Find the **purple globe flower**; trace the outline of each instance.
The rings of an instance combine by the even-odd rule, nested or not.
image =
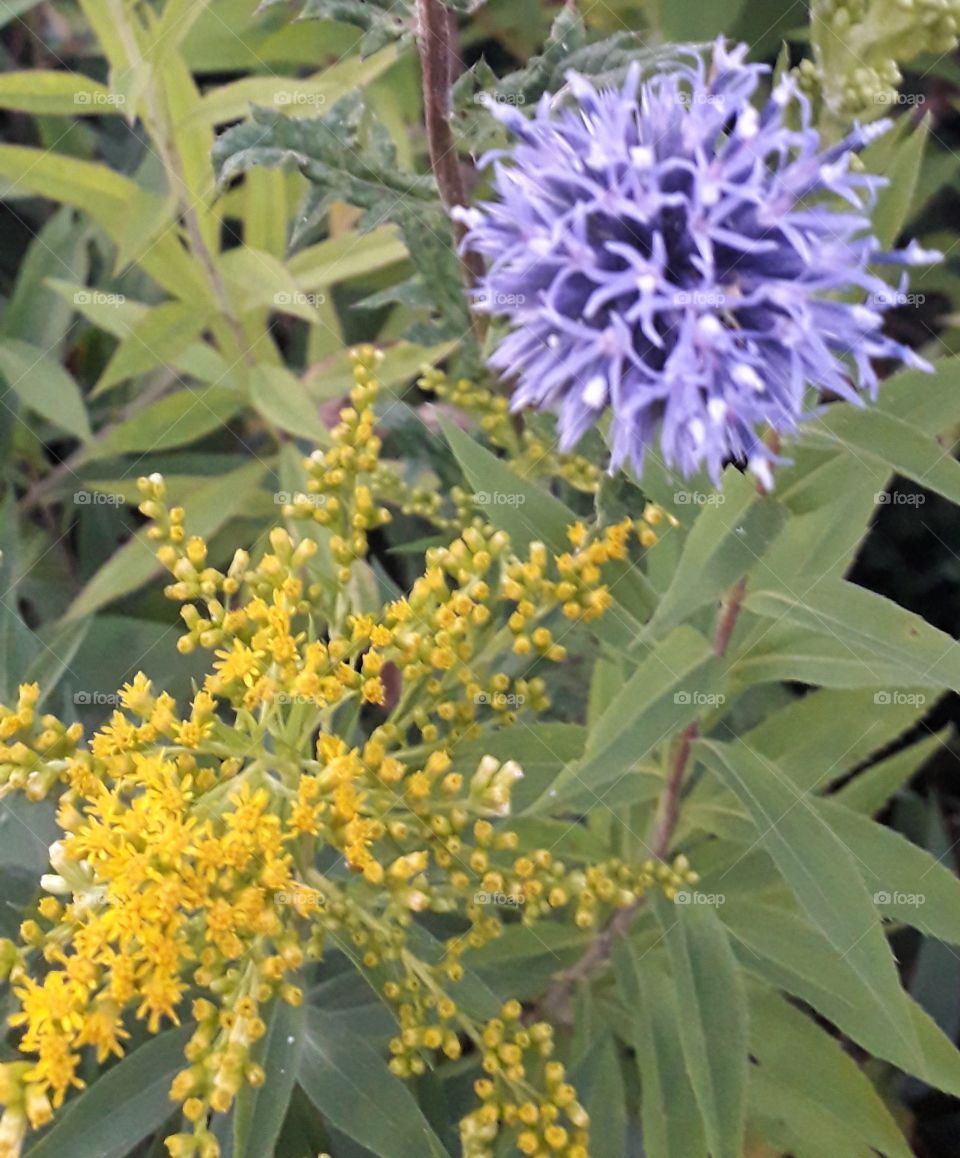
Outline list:
[[[745,63],[746,45],[729,51],[718,41],[709,72],[701,60],[640,85],[638,69],[631,69],[622,90],[598,90],[580,75],[569,74],[566,92],[541,99],[532,118],[505,104],[493,108],[516,140],[511,149],[488,154],[497,199],[458,213],[468,227],[463,246],[487,257],[488,271],[475,295],[478,310],[507,317],[511,330],[489,359],[493,367],[518,381],[512,404],[557,412],[561,447],[569,450],[610,406],[613,469],[628,459],[639,475],[646,452],[658,437],[664,461],[687,476],[704,465],[716,481],[726,460],[742,460],[769,487],[775,453],[761,440],[765,428],[790,435],[804,416],[807,385],[857,403],[859,390],[877,391],[872,359],[889,357],[917,367],[927,363],[882,333],[883,314],[899,294],[869,268],[880,263],[917,264],[939,258],[915,246],[885,254],[871,233],[867,211],[883,179],[852,170],[853,154],[890,125],[887,121],[856,129],[841,143],[825,149],[811,123],[809,103],[789,77],[778,82],[761,111],[751,101],[767,68]]]

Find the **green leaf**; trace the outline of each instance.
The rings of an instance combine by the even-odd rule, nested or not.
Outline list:
[[[208,318],[192,304],[172,301],[150,307],[135,318],[127,336],[120,343],[104,369],[92,393],[93,398],[131,378],[175,360],[193,341],[203,328]]]
[[[868,891],[859,879],[855,859],[829,826],[808,794],[798,792],[774,762],[764,759],[741,742],[735,745],[699,740],[695,749],[746,807],[756,827],[758,840],[766,849],[812,921],[846,959],[862,981],[864,994],[891,1034],[922,1064],[919,1047],[891,952]]]
[[[869,1147],[891,1158],[911,1158],[911,1150],[891,1114],[867,1077],[834,1037],[776,991],[754,985],[750,992],[751,1052],[758,1064],[751,1074],[751,1087],[759,1077],[764,1080],[760,1090],[751,1091],[756,1109],[772,1108],[764,1095],[774,1088],[776,1109],[785,1110],[794,1145],[802,1144],[805,1153],[812,1153],[816,1131],[823,1129],[840,1140],[841,1147],[819,1152],[845,1154],[856,1146]]]
[[[247,115],[252,104],[269,107],[285,113],[307,114],[325,108],[374,80],[397,60],[397,51],[393,45],[364,60],[353,55],[309,77],[298,79],[282,76],[250,76],[213,87],[203,98],[190,120],[213,126],[239,120]]]
[[[55,359],[37,347],[13,338],[2,338],[0,342],[0,371],[7,380],[8,386],[20,399],[24,406],[62,430],[86,441],[90,439],[92,433],[80,389],[72,378]]]
[[[125,421],[89,447],[85,456],[86,462],[124,454],[153,452],[187,444],[221,427],[244,406],[244,399],[235,389],[219,386],[210,386],[194,390],[186,389],[160,399]]]
[[[71,309],[111,336],[121,339],[126,339],[140,319],[146,317],[151,307],[116,293],[104,293],[78,283],[48,276],[46,283]]]
[[[845,405],[830,406],[809,428],[807,437],[817,438],[826,434],[829,441],[837,443],[856,460],[861,470],[872,473],[878,502],[883,503],[885,486],[893,470],[927,488],[934,491],[960,505],[960,464],[947,454],[937,441],[903,420],[892,416],[872,407],[862,408]]]
[[[270,422],[282,429],[301,438],[308,438],[322,444],[328,444],[330,437],[328,429],[319,417],[317,404],[312,400],[301,379],[283,367],[260,364],[250,372],[251,401],[259,413]]]
[[[252,122],[229,129],[216,140],[213,158],[221,183],[255,166],[296,166],[312,184],[306,218],[319,217],[333,200],[342,200],[365,211],[359,222],[362,231],[394,220],[400,227],[408,253],[417,270],[416,286],[420,305],[432,307],[430,319],[410,334],[419,340],[462,339],[471,333],[470,320],[450,221],[439,199],[434,179],[401,166],[390,132],[365,110],[361,94],[355,93],[337,102],[321,116],[310,119],[289,118],[261,108],[254,108]]]
[[[296,1082],[306,1026],[306,1006],[295,1007],[278,999],[267,1019],[267,1033],[254,1047],[251,1060],[262,1066],[266,1075],[266,1082],[257,1090],[245,1082],[238,1091],[234,1111],[233,1158],[260,1158],[273,1153]]]
[[[100,116],[121,113],[123,103],[106,87],[80,73],[67,71],[51,71],[38,69],[25,72],[10,72],[0,75],[0,107],[40,115],[67,116]],[[2,23],[2,9],[0,9],[0,23]]]
[[[74,210],[62,208],[52,214],[36,235],[20,264],[16,284],[0,321],[0,333],[15,337],[56,355],[72,319],[73,306],[54,292],[49,279],[51,274],[67,274],[81,280],[86,277],[89,264],[89,229],[78,223]]]
[[[782,621],[772,624],[764,619],[743,642],[732,659],[731,674],[736,687],[747,688],[766,682],[789,680],[830,688],[897,687],[904,677],[902,665],[892,660],[880,660],[870,648],[830,635],[813,634],[808,627]],[[928,686],[943,686],[931,677]]]
[[[513,551],[520,556],[525,555],[532,541],[543,541],[552,552],[561,553],[570,549],[566,531],[577,520],[572,512],[560,501],[537,485],[517,475],[507,463],[482,446],[453,423],[441,416],[438,421],[469,483],[475,490],[474,501],[494,525],[510,534]]]
[[[320,1009],[308,1009],[298,1075],[299,1084],[329,1124],[382,1158],[446,1158],[447,1153],[405,1085],[392,1074],[378,1052],[362,1037],[344,1026],[343,1021]]]
[[[361,43],[361,56],[368,56],[391,42],[408,34],[414,23],[414,11],[412,0],[303,0],[302,17],[350,24],[362,30],[364,34]],[[267,0],[271,5],[278,0]]]
[[[651,778],[650,773],[638,771],[637,764],[649,757],[651,752],[703,713],[705,703],[719,703],[720,666],[707,640],[689,627],[678,627],[646,657],[591,730],[582,760],[567,766],[545,793],[526,811],[533,812],[540,808],[556,809],[579,797],[594,805],[619,781],[633,782]]]
[[[616,1040],[611,1034],[607,1033],[595,1041],[589,1051],[570,1071],[570,1080],[577,1091],[578,1099],[590,1116],[590,1145],[594,1154],[619,1155],[625,1152],[626,1126],[626,1093]]]
[[[123,1158],[140,1142],[162,1126],[174,1108],[169,1098],[170,1085],[176,1073],[185,1067],[183,1052],[193,1028],[186,1026],[164,1032],[148,1041],[100,1076],[91,1086],[69,1102],[51,1130],[25,1152],[24,1158],[90,1158],[94,1153],[100,1158]]]
[[[905,994],[906,1008],[922,1052],[918,1059],[916,1050],[900,1036],[890,1032],[888,1019],[882,1014],[878,1016],[875,995],[853,968],[850,961],[799,915],[752,898],[739,903],[730,896],[720,910],[722,918],[743,948],[738,953],[746,968],[805,1001],[871,1054],[886,1060],[944,1091],[960,1097],[960,1053],[927,1014]]]
[[[836,801],[853,810],[868,815],[876,815],[909,779],[921,769],[927,761],[946,746],[944,733],[926,738],[899,751],[867,768],[842,787],[833,797]]]
[[[878,823],[828,798],[817,803],[818,810],[852,855],[860,875],[877,906],[884,915],[903,922],[943,941],[960,945],[960,883],[951,866],[946,865],[893,829]]]
[[[703,1127],[681,1044],[681,1024],[687,1017],[679,1011],[677,990],[665,973],[651,959],[641,965],[638,953],[627,939],[621,937],[614,946],[613,960],[618,986],[624,1006],[632,1018],[631,1040],[634,1045],[641,1083],[641,1119],[643,1124],[645,1148],[650,1158],[707,1158]]]
[[[663,596],[644,633],[644,639],[658,638],[703,606],[716,602],[731,585],[754,567],[780,532],[785,518],[784,508],[773,497],[758,494],[754,480],[730,467],[724,475],[722,491],[703,497],[717,501],[705,503],[696,518],[688,536],[672,582]]]
[[[722,33],[727,33],[735,25],[747,0],[711,0],[711,4],[705,4],[698,0],[658,0],[653,10],[659,20],[661,36],[668,41],[680,43],[710,39]]]
[[[960,420],[960,356],[938,360],[933,376],[921,370],[906,370],[884,382],[880,391],[877,406],[884,413],[907,422],[928,435],[939,435]]]
[[[846,581],[828,579],[809,588],[802,597],[779,591],[749,591],[744,604],[748,610],[768,618],[786,621],[809,632],[831,635],[835,640],[859,654],[875,655],[878,661],[875,686],[890,682],[885,664],[900,665],[900,676],[892,681],[894,686],[912,685],[960,688],[960,648],[947,634],[933,627],[922,618],[875,593]]]
[[[905,141],[898,141],[889,164],[881,169],[888,182],[878,190],[876,203],[871,214],[871,228],[883,249],[891,248],[909,219],[920,174],[923,157],[930,131],[931,117],[927,114]]]
[[[795,698],[786,706],[770,714],[758,725],[742,735],[742,742],[763,758],[773,762],[800,792],[822,791],[902,734],[926,709],[925,696],[907,693],[889,694],[866,690],[841,690],[821,689]]]
[[[307,292],[326,288],[352,278],[369,274],[404,260],[409,256],[395,226],[382,226],[364,234],[350,232],[323,241],[302,250],[288,260],[287,266],[301,291]]]
[[[71,620],[92,614],[109,603],[136,590],[161,569],[155,559],[155,546],[142,530],[125,543],[90,580],[68,609],[65,618]],[[187,503],[186,523],[190,533],[209,538],[232,518],[243,511],[257,489],[266,468],[266,463],[255,461],[222,476],[199,479]]]
[[[743,1158],[747,1069],[748,1017],[742,972],[731,948],[728,933],[711,906],[704,904],[671,905],[661,897],[653,898],[653,910],[663,932],[676,990],[678,1008],[682,1014],[679,1024],[680,1043],[696,1101],[700,1109],[709,1152],[715,1158]]]
[[[0,148],[0,195],[9,199],[40,195],[85,211],[114,240],[126,240],[131,209],[146,192],[129,179],[103,165],[38,148],[2,144]],[[211,291],[198,260],[185,250],[174,231],[160,235],[140,257],[140,266],[174,297],[206,305],[210,303]]]

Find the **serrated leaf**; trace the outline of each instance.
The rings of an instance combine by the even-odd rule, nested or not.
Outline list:
[[[324,211],[333,200],[342,200],[365,211],[359,224],[362,231],[393,220],[400,227],[407,250],[430,297],[433,315],[428,331],[419,335],[433,341],[466,336],[471,326],[450,222],[441,204],[433,178],[415,173],[400,166],[393,140],[383,125],[365,116],[359,93],[338,101],[322,115],[309,120],[282,116],[269,110],[253,108],[251,122],[227,130],[216,142],[213,160],[222,183],[257,165],[297,167],[311,184],[310,202],[315,211]]]
[[[411,0],[303,0],[301,18],[334,21],[352,25],[362,30],[364,34],[360,46],[362,57],[369,56],[394,40],[399,39],[412,32],[415,22],[415,13]]]

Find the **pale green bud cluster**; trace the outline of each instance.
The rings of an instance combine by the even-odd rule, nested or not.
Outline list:
[[[957,31],[960,26],[960,0],[812,0],[811,33],[815,59],[800,66],[800,78],[809,88],[818,87],[827,113],[836,119],[866,119],[886,114],[902,100],[897,90],[902,78],[900,66],[925,53],[946,54],[957,46]]]

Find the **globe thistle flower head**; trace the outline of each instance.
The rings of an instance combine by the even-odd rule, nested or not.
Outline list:
[[[641,474],[646,452],[658,441],[664,462],[688,476],[704,466],[716,481],[726,461],[743,459],[768,487],[775,455],[762,440],[766,429],[788,436],[804,416],[807,384],[855,403],[878,387],[872,359],[883,358],[926,366],[913,352],[882,334],[883,314],[898,294],[871,269],[879,263],[916,264],[938,258],[914,246],[885,254],[870,232],[869,209],[882,179],[856,170],[850,161],[889,121],[857,129],[833,147],[825,147],[811,121],[809,103],[790,78],[779,80],[762,109],[752,103],[766,66],[745,63],[746,45],[729,50],[720,41],[708,66],[699,59],[641,84],[638,68],[631,69],[621,89],[600,89],[574,73],[560,97],[541,99],[532,118],[507,105],[493,109],[515,140],[511,148],[486,155],[496,199],[459,213],[468,228],[463,245],[487,258],[487,272],[475,295],[478,311],[505,316],[510,329],[489,360],[495,369],[518,380],[512,404],[557,412],[561,447],[569,450],[609,407],[611,415],[612,470],[627,460]]]

